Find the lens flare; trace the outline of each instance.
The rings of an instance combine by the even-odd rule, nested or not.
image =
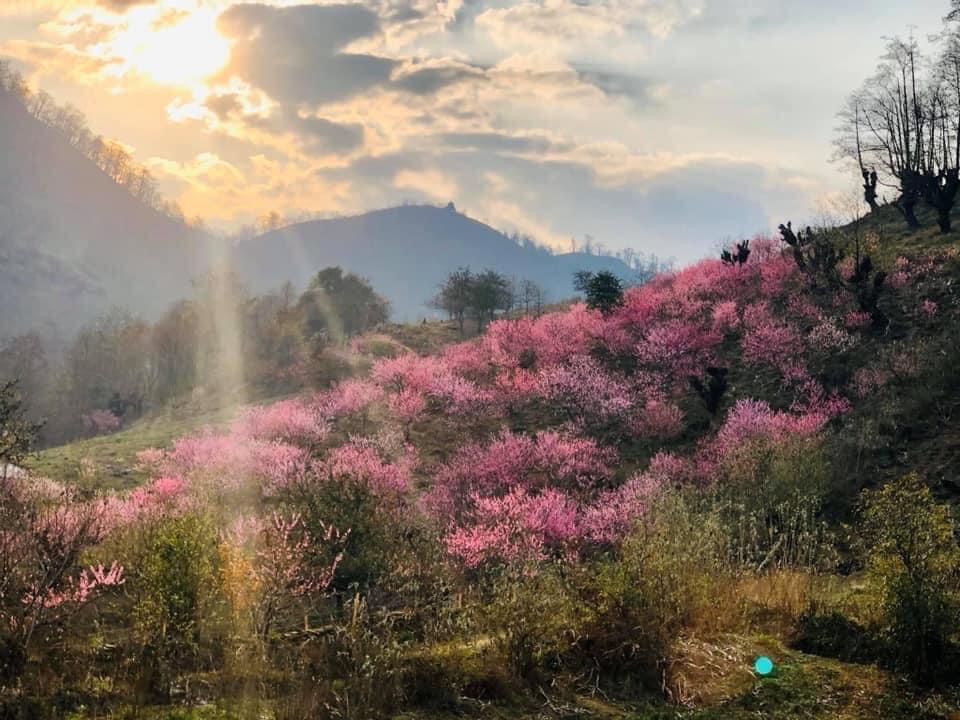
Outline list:
[[[764,676],[768,675],[773,671],[774,665],[773,661],[768,656],[759,656],[754,663],[754,669],[759,675]]]

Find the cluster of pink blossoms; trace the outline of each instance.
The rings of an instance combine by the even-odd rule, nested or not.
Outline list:
[[[438,469],[432,489],[425,495],[425,507],[447,527],[445,541],[449,552],[470,567],[492,560],[511,562],[536,560],[551,555],[576,554],[585,544],[610,543],[623,535],[643,515],[650,497],[661,482],[653,475],[638,476],[618,487],[610,488],[615,454],[589,440],[548,432],[532,436],[504,433],[489,443],[464,446],[450,462]]]
[[[119,429],[122,424],[122,419],[109,410],[105,409],[97,409],[84,414],[81,419],[84,429],[95,434],[104,434],[113,432]]]
[[[281,493],[304,480],[355,482],[383,501],[404,499],[391,507],[418,507],[440,522],[449,553],[471,568],[489,561],[523,561],[576,554],[586,545],[616,542],[645,513],[658,489],[668,484],[708,480],[728,455],[754,439],[774,444],[812,436],[851,407],[846,395],[861,397],[894,379],[917,373],[915,355],[893,354],[889,369],[860,368],[847,385],[835,388],[823,365],[835,355],[855,350],[872,320],[847,289],[816,293],[777,240],[754,238],[744,265],[708,259],[625,291],[622,305],[606,315],[580,304],[540,316],[494,320],[479,338],[450,345],[429,357],[407,352],[374,361],[369,379],[344,381],[327,392],[250,409],[226,433],[205,432],[176,441],[169,450],[145,453],[142,462],[156,480],[126,497],[113,513],[131,519],[183,510],[197,488],[261,488],[263,495]],[[779,391],[780,411],[761,401],[742,397],[742,373],[731,372],[728,393],[711,411],[715,429],[686,454],[657,453],[645,470],[624,480],[614,471],[618,453],[605,444],[627,442],[649,446],[685,434],[684,412],[701,400],[691,386],[708,379],[710,367],[736,369],[740,358],[759,374],[763,393]],[[501,427],[520,417],[554,429],[530,435],[503,431],[486,442],[465,444],[436,467],[403,442],[444,418],[445,428]],[[893,287],[920,286],[931,264],[900,258],[889,282]],[[358,425],[345,419],[382,422],[401,440],[353,437],[334,448],[331,444]],[[917,303],[914,311],[929,319],[943,311],[932,299]],[[430,482],[418,505],[410,503],[416,474]]]
[[[83,604],[89,601],[102,589],[118,586],[124,584],[123,569],[115,560],[109,567],[105,567],[101,564],[82,569],[77,577],[68,577],[62,587],[56,588],[48,588],[38,599],[44,608],[53,608],[69,604]],[[25,597],[23,602],[28,603],[32,601],[32,596]]]

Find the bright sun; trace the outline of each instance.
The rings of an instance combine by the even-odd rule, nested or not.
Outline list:
[[[216,12],[204,9],[197,9],[164,22],[158,22],[158,16],[145,8],[146,12],[130,14],[127,25],[115,34],[107,49],[112,56],[121,59],[114,70],[119,76],[131,72],[146,75],[156,83],[178,86],[193,86],[221,69],[229,60],[230,44],[216,30]]]

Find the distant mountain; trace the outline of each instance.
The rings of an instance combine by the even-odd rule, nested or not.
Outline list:
[[[25,99],[0,85],[0,338],[32,330],[66,337],[100,313],[116,305],[153,320],[172,302],[192,293],[192,281],[207,268],[213,240],[131,191],[140,170],[132,168],[121,181],[117,165],[89,151],[100,142],[79,123],[63,128],[42,119]],[[619,259],[582,253],[554,255],[533,245],[521,245],[492,228],[458,213],[453,207],[402,206],[344,218],[300,223],[244,241],[234,247],[235,268],[256,293],[274,289],[289,281],[302,289],[322,267],[337,265],[368,278],[376,289],[391,301],[396,320],[413,320],[430,313],[425,304],[448,273],[463,265],[478,271],[490,268],[510,276],[535,280],[554,301],[573,295],[572,276],[577,270],[609,270],[630,281],[635,274]],[[106,143],[122,155],[121,145]],[[78,133],[86,133],[84,142],[77,142]]]
[[[172,301],[189,293],[191,278],[203,270],[205,255],[201,234],[133,197],[68,141],[64,134],[34,118],[16,96],[0,91],[0,337],[36,328],[56,333],[72,333],[80,324],[113,305],[121,306],[152,318]]]
[[[635,276],[631,269],[619,259],[578,253],[552,255],[540,248],[519,245],[501,232],[457,212],[451,205],[446,208],[410,205],[375,211],[351,217],[303,222],[242,241],[234,249],[235,268],[257,293],[276,288],[288,281],[303,288],[320,268],[337,265],[369,279],[376,290],[390,300],[396,320],[412,320],[430,314],[425,304],[449,272],[463,265],[477,271],[490,268],[510,276],[534,280],[546,290],[551,301],[573,296],[572,277],[577,270],[609,270],[628,280]]]

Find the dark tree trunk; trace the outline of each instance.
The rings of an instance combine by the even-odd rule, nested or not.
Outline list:
[[[864,181],[863,187],[864,193],[864,200],[869,206],[871,211],[875,211],[878,209],[877,196],[877,191],[878,177],[876,172],[863,169],[862,173]]]
[[[950,233],[952,228],[951,214],[960,184],[960,169],[950,169],[937,174],[928,173],[923,176],[923,195],[926,203],[937,212],[937,223],[942,233]]]
[[[941,232],[945,234],[950,233],[952,229],[951,224],[951,214],[950,209],[937,208],[937,222]]]
[[[904,218],[910,231],[919,229],[920,224],[915,214],[917,202],[917,198],[912,194],[904,194],[898,202],[897,206]]]

